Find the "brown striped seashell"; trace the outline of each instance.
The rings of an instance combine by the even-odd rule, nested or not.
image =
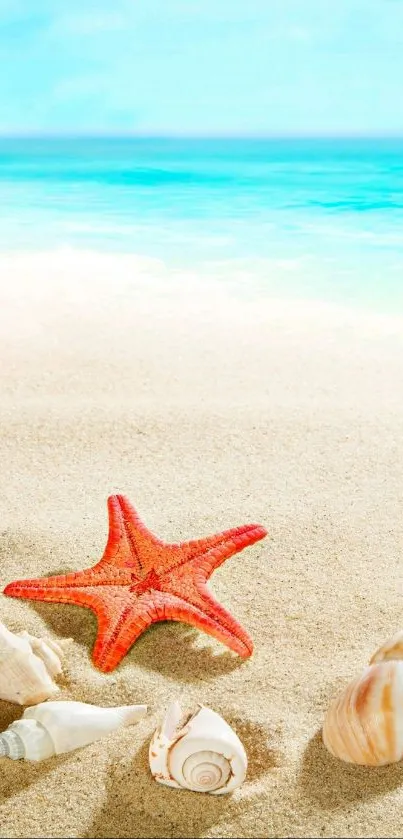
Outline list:
[[[398,660],[403,658],[403,632],[399,632],[379,648],[362,674],[350,683],[331,705],[326,715],[322,732],[323,742],[329,752],[342,761],[365,766],[381,766],[400,761],[403,757],[403,660]]]

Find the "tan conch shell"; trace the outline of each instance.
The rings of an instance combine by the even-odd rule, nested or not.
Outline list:
[[[182,711],[178,703],[174,702],[169,708],[163,723],[156,731],[151,741],[149,751],[149,761],[152,774],[157,781],[170,787],[181,788],[204,793],[221,794],[229,793],[242,784],[246,776],[247,764],[247,757],[243,746],[235,732],[222,717],[210,709],[200,705],[194,714],[184,720]]]
[[[60,690],[53,678],[62,673],[62,661],[64,653],[61,645],[52,640],[36,638],[25,631],[18,633],[13,633],[0,622],[0,699],[22,705],[33,705],[41,702],[57,694]],[[61,644],[67,643],[65,639]]]
[[[331,705],[325,717],[322,734],[325,746],[334,756],[348,763],[371,766],[380,766],[400,761],[403,757],[403,632],[399,632],[388,641],[372,656],[370,665],[353,681]]]
[[[39,704],[25,710],[21,719],[14,722],[0,735],[0,757],[8,757],[15,760],[23,758],[33,761],[38,761],[83,747],[103,737],[114,730],[134,724],[147,713],[147,705],[138,705],[104,708],[85,703],[70,701],[52,701]]]

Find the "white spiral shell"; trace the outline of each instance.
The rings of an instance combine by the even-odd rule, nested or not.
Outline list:
[[[216,794],[229,793],[242,784],[246,776],[247,758],[242,744],[232,728],[216,712],[202,706],[185,724],[181,723],[182,714],[180,706],[173,702],[162,725],[155,733],[150,744],[149,754],[150,766],[153,775],[157,781],[172,787]]]
[[[231,774],[231,766],[229,761],[225,758],[223,754],[216,752],[204,750],[204,751],[195,752],[186,759],[182,767],[182,775],[185,781],[187,788],[195,791],[206,792],[212,792],[226,785]]]
[[[402,641],[403,633],[399,633],[378,650],[371,659],[371,664],[355,679],[346,688],[332,703],[325,717],[322,734],[325,746],[334,756],[345,762],[369,766],[381,766],[400,761],[403,757],[403,661],[397,660],[402,656],[403,648]]]
[[[146,714],[147,705],[124,706],[112,708],[104,708],[85,703],[70,701],[54,702],[50,701],[25,709],[22,718],[12,723],[0,736],[0,757],[8,757],[15,760],[23,758],[33,761],[38,761],[88,745],[120,727],[126,727],[136,722]]]

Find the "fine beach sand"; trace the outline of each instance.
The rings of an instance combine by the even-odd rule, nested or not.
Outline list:
[[[90,664],[97,623],[89,609],[9,599],[0,594],[0,618],[12,629],[72,638],[61,697],[105,705],[146,702],[150,712],[138,725],[119,731],[86,748],[39,764],[0,760],[0,837],[215,837],[402,836],[403,765],[371,770],[346,766],[333,759],[321,744],[320,729],[329,700],[363,667],[379,644],[403,625],[402,577],[403,515],[403,331],[400,319],[361,314],[322,304],[280,302],[187,276],[170,274],[162,264],[150,260],[65,251],[48,255],[0,257],[0,583],[90,566],[100,558],[107,538],[107,495],[119,491],[129,497],[150,529],[169,542],[201,537],[246,522],[262,523],[270,536],[227,561],[211,578],[210,589],[247,629],[256,643],[254,655],[244,662],[208,636],[176,623],[157,624],[139,639],[117,670],[105,676]],[[164,788],[150,778],[147,756],[149,739],[171,699],[177,697],[188,710],[200,701],[222,714],[238,731],[250,759],[247,781],[233,796],[214,797]],[[18,706],[0,702],[1,729],[22,714]]]

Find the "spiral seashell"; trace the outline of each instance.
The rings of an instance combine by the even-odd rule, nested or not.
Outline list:
[[[247,758],[242,744],[232,728],[217,713],[201,705],[196,713],[184,720],[179,703],[172,703],[162,725],[155,733],[150,744],[149,757],[151,772],[157,781],[171,787],[215,794],[229,793],[242,784],[246,776]]]
[[[182,767],[182,774],[188,788],[195,791],[206,792],[212,792],[226,785],[231,774],[231,767],[229,762],[222,754],[208,750],[192,753],[185,761]]]
[[[403,757],[403,661],[398,659],[403,658],[403,633],[399,633],[379,648],[361,675],[354,679],[331,705],[325,717],[322,734],[324,745],[336,757],[345,762],[369,766],[381,766],[400,761]]]
[[[26,709],[21,719],[14,722],[0,735],[0,757],[8,757],[15,760],[23,758],[34,761],[38,761],[88,745],[120,727],[126,727],[136,722],[146,714],[147,706],[139,705],[104,708],[85,703],[70,701],[46,702]]]

